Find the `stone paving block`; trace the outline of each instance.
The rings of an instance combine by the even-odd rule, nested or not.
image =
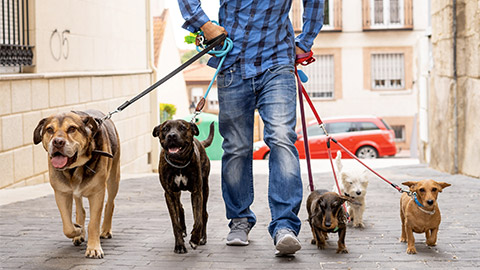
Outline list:
[[[437,247],[426,247],[424,235],[415,234],[418,255],[406,255],[406,244],[397,242],[400,235],[399,201],[400,194],[383,181],[372,176],[367,195],[367,206],[364,217],[366,229],[347,228],[346,244],[349,250],[349,254],[335,254],[338,236],[331,233],[325,250],[319,250],[309,243],[312,237],[308,223],[304,201],[299,215],[303,223],[299,238],[302,248],[294,258],[274,258],[275,250],[267,229],[270,218],[267,195],[267,175],[259,174],[255,176],[255,201],[252,207],[258,218],[257,224],[250,234],[250,245],[246,247],[232,247],[224,245],[228,230],[221,193],[219,173],[213,173],[210,180],[209,221],[207,228],[207,244],[194,250],[188,244],[191,235],[186,236],[187,255],[173,253],[174,240],[170,220],[165,204],[163,192],[156,174],[121,182],[113,222],[113,238],[100,240],[106,257],[100,260],[84,258],[86,243],[76,247],[63,235],[62,225],[53,195],[31,200],[0,206],[0,268],[5,269],[171,269],[477,269],[480,265],[478,251],[480,247],[479,201],[480,180],[464,176],[446,174],[427,168],[423,165],[390,167],[378,171],[393,182],[399,184],[404,181],[429,178],[453,184],[438,196],[442,216]],[[187,232],[191,231],[193,223],[189,193],[183,193],[182,200],[185,210]],[[318,173],[313,175],[316,186],[330,188],[333,184],[331,173]],[[88,225],[88,201],[84,200],[85,205]],[[310,193],[307,187],[304,191],[305,198]]]

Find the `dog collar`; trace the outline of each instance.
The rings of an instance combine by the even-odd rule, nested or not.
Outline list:
[[[425,206],[418,201],[416,192],[415,191],[412,195],[414,200],[418,207],[418,209],[427,214],[431,215],[435,214],[435,209],[431,211],[430,211],[423,209],[424,207]]]
[[[166,154],[164,154],[164,158],[167,163],[171,166],[178,169],[182,169],[186,167],[190,164],[190,159],[186,164],[182,165],[177,165],[173,163],[168,159]]]

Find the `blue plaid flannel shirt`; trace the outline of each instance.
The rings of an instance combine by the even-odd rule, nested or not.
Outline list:
[[[272,66],[282,64],[293,64],[295,60],[295,45],[307,52],[311,50],[315,38],[323,26],[323,14],[324,0],[303,0],[304,11],[302,33],[295,38],[293,27],[288,15],[292,4],[292,0],[220,0],[219,19],[220,25],[224,27],[228,33],[229,38],[233,41],[233,48],[225,60],[222,70],[226,69],[239,60],[241,64],[243,79],[251,78],[262,73]],[[183,27],[192,33],[198,31],[202,25],[210,20],[202,9],[200,0],[178,0],[181,13],[185,20]],[[218,58],[212,57],[209,62],[209,66],[216,68],[219,62]]]

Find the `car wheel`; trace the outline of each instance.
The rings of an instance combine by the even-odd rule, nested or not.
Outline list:
[[[367,159],[374,159],[378,157],[378,154],[375,148],[370,146],[363,146],[357,150],[356,155],[358,158]]]
[[[268,152],[264,155],[263,159],[265,160],[268,160],[270,155],[270,152]]]

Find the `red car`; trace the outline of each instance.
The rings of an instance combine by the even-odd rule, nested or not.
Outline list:
[[[394,156],[397,151],[394,139],[395,138],[393,129],[381,118],[373,116],[355,116],[350,117],[322,119],[326,129],[329,134],[351,152],[360,158],[375,158],[387,156]],[[317,159],[328,158],[326,141],[327,137],[321,128],[315,120],[308,123],[307,131],[310,149],[311,158]],[[253,159],[268,159],[270,153],[270,149],[262,140],[254,144]],[[297,133],[297,140],[295,144],[301,159],[305,159],[304,141],[301,127]],[[342,150],[342,158],[352,158],[335,143],[331,142],[332,157],[336,157],[337,150]]]

